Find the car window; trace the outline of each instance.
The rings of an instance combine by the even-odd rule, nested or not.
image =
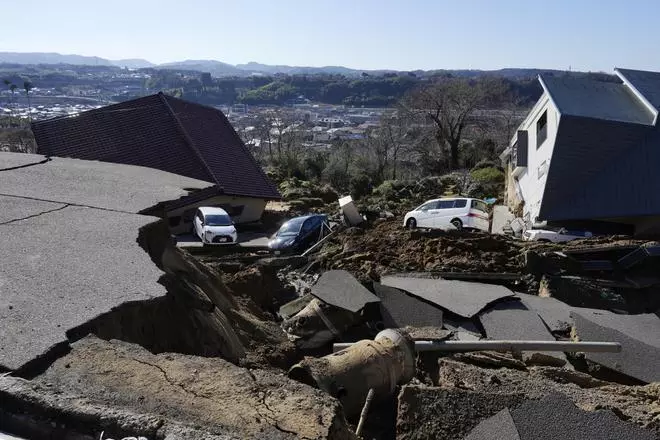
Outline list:
[[[231,218],[227,215],[219,214],[210,214],[205,217],[205,224],[209,226],[231,226],[232,222]]]
[[[303,225],[301,229],[301,232],[302,234],[306,234],[310,232],[314,229],[314,219],[312,218],[313,219],[308,219]]]
[[[281,226],[276,236],[289,236],[296,235],[300,232],[304,219],[302,218],[295,218],[288,221]]]
[[[438,209],[449,209],[454,207],[454,200],[443,200],[439,201]]]
[[[486,203],[482,201],[478,200],[472,200],[471,207],[471,209],[473,209],[481,211],[487,214],[488,210]]]
[[[437,209],[438,203],[437,201],[432,201],[434,202],[428,202],[420,206],[417,210],[420,211],[424,211],[432,209]]]
[[[465,199],[457,199],[454,204],[454,208],[463,208],[467,206],[467,200]]]

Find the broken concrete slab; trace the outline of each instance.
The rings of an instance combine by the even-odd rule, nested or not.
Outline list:
[[[529,309],[519,301],[510,301],[499,303],[489,308],[478,317],[489,339],[510,340],[531,340],[554,341],[555,339],[548,330],[536,312]],[[524,351],[521,358],[528,364],[540,363],[561,366],[566,364],[567,360],[564,354],[560,352],[540,352]]]
[[[590,412],[579,409],[565,396],[555,392],[539,400],[528,401],[511,411],[511,415],[521,440],[554,440],[558,438],[569,440],[598,439],[609,440],[652,440],[657,438],[652,432],[640,428],[630,423],[623,421],[612,412],[605,410]]]
[[[24,387],[15,385],[20,379],[0,377],[0,395],[5,413],[22,414],[28,407],[31,417],[50,423],[78,428],[91,438],[98,438],[103,429],[107,436],[143,435],[149,438],[208,438],[283,439],[308,438],[353,439],[338,401],[319,390],[291,380],[279,373],[241,368],[219,358],[206,358],[170,353],[155,355],[138,346],[118,341],[107,342],[91,336],[72,344],[72,352],[58,360],[43,374]],[[194,436],[168,436],[179,427],[187,427]]]
[[[472,430],[465,440],[521,440],[514,422],[507,407],[493,416],[483,421]]]
[[[380,299],[363,286],[360,282],[348,272],[344,270],[331,270],[323,273],[316,283],[311,287],[311,294],[326,303],[354,313],[358,312],[370,303],[379,303]]]
[[[212,183],[185,177],[150,168],[65,158],[52,158],[46,162],[44,156],[18,153],[0,152],[0,183],[0,195],[35,199],[67,204],[73,204],[120,211],[136,213],[166,201],[174,200],[189,194],[185,188],[193,190],[211,187]]]
[[[523,293],[519,293],[518,295],[522,303],[528,308],[536,312],[551,331],[564,333],[569,332],[572,326],[572,319],[570,316],[571,306],[563,302],[551,297],[542,297]]]
[[[525,400],[524,394],[489,394],[456,389],[446,389],[435,387],[408,385],[402,387],[398,397],[397,440],[426,439],[448,440],[461,439],[482,421],[494,415],[503,409],[509,407],[513,407]]]
[[[0,203],[3,207],[3,218],[15,219],[0,225],[3,242],[0,252],[0,338],[3,342],[0,348],[0,369],[17,370],[68,340],[66,333],[90,320],[125,303],[149,300],[164,296],[167,290],[157,282],[163,274],[136,241],[139,229],[158,219],[152,217],[74,206],[53,205],[53,210],[43,202],[25,199],[19,205],[1,196]],[[23,217],[28,211],[42,214]]]
[[[402,328],[407,326],[418,327],[437,327],[441,328],[443,324],[443,317],[442,310],[402,291],[402,290],[380,284],[375,282],[373,285],[376,295],[381,299],[381,314],[385,328]]]
[[[444,389],[457,389],[492,394],[524,394],[527,399],[540,399],[552,393],[558,392],[566,396],[580,408],[590,411],[601,409],[609,409],[616,413],[622,420],[627,420],[660,436],[660,425],[656,422],[660,416],[660,408],[657,404],[660,398],[660,387],[658,383],[642,386],[628,386],[615,384],[596,379],[589,374],[557,367],[541,367],[515,368],[492,365],[485,364],[486,368],[482,367],[483,363],[478,361],[466,363],[465,354],[438,359],[437,385]]]
[[[512,291],[502,286],[497,285],[416,277],[398,276],[384,276],[381,280],[381,284],[403,290],[433,303],[462,317],[471,318],[489,304],[500,299],[516,296]]]
[[[591,412],[582,410],[576,407],[571,401],[561,394],[555,393],[538,400],[531,400],[524,403],[512,410],[504,409],[492,417],[482,422],[467,436],[466,440],[518,439],[523,440],[553,440],[558,438],[570,440],[595,439],[611,440],[640,439],[650,440],[656,438],[653,434],[634,425],[623,421],[610,411],[604,410]]]
[[[585,357],[591,361],[644,382],[655,382],[660,381],[660,330],[660,318],[654,314],[628,315],[619,315],[608,311],[600,310],[574,309],[571,314],[575,321],[575,330],[578,337],[583,340],[620,342],[622,349],[620,353],[585,353]]]

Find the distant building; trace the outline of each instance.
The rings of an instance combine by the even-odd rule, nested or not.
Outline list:
[[[166,209],[173,232],[182,232],[188,229],[196,206],[219,206],[227,209],[237,223],[259,220],[268,200],[280,198],[280,194],[248,150],[223,113],[216,109],[178,99],[160,93],[149,96],[81,113],[73,117],[62,117],[32,123],[32,127],[40,154],[148,167],[208,182],[213,185],[168,205]]]
[[[507,195],[509,205],[521,211],[528,228],[537,224],[589,229],[594,232],[635,232],[639,234],[660,232],[660,174],[657,169],[660,162],[660,128],[658,124],[658,114],[660,110],[660,73],[620,69],[615,69],[619,82],[605,82],[588,78],[539,76],[544,93],[520,126],[509,147],[501,156],[508,168]]]

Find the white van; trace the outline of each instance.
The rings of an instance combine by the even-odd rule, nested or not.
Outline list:
[[[237,231],[231,218],[225,210],[215,207],[199,207],[196,211],[193,220],[193,232],[202,242],[204,246],[212,244],[215,245],[224,245],[237,243]]]
[[[441,198],[427,201],[405,215],[403,224],[406,227],[413,229],[417,227],[445,229],[453,228],[460,229],[467,228],[478,229],[489,232],[490,220],[487,205],[484,201],[478,199],[466,198]]]

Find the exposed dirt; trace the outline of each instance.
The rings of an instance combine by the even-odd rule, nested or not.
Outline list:
[[[398,219],[376,221],[374,225],[363,228],[354,227],[341,232],[324,246],[318,257],[321,267],[325,269],[345,269],[362,281],[379,280],[381,275],[386,273],[408,271],[504,272],[520,272],[523,267],[523,261],[520,244],[506,237],[477,232],[449,231],[436,231],[430,232],[405,230]]]
[[[231,438],[280,439],[298,438],[313,439],[329,438],[348,439],[354,438],[344,419],[339,403],[324,393],[273,372],[241,368],[219,358],[206,358],[169,353],[154,355],[138,346],[118,341],[108,342],[90,336],[74,344],[71,353],[55,362],[44,374],[34,380],[38,383],[45,384],[62,393],[62,401],[78,396],[83,397],[89,402],[123,411],[149,415],[161,420],[161,425],[176,423],[196,427],[202,432],[213,435],[226,435]],[[165,437],[157,431],[155,438]],[[141,435],[154,433],[132,432]]]

